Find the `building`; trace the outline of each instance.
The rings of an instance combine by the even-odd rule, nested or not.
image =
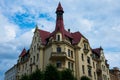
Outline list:
[[[7,71],[5,73],[5,79],[3,80],[16,80],[17,72],[17,65],[15,65]]]
[[[93,53],[93,57],[92,57],[95,62],[96,60],[96,70],[97,76],[97,80],[110,80],[109,68],[109,64],[107,64],[107,60],[105,58],[104,53],[102,48],[100,47],[101,48],[92,49]]]
[[[110,69],[110,76],[111,80],[120,80],[120,72],[119,68],[115,67],[112,69]]]
[[[19,56],[19,59],[17,63],[17,67],[18,71],[17,75],[17,79],[19,79],[19,75],[20,76],[24,74],[28,74],[29,73],[28,69],[29,67],[29,63],[28,65],[30,54],[29,56],[29,51],[30,50],[26,51],[25,47]]]
[[[83,76],[87,76],[92,80],[110,80],[109,71],[109,64],[108,66],[107,61],[105,58],[103,50],[100,46],[100,48],[92,49],[90,46],[88,39],[79,32],[70,32],[70,29],[66,30],[65,30],[64,26],[63,15],[64,12],[62,7],[60,3],[59,3],[57,8],[56,11],[56,22],[55,29],[51,34],[50,32],[39,29],[38,29],[37,25],[36,27],[31,45],[29,50],[27,52],[24,48],[20,55],[18,61],[17,66],[18,64],[18,71],[17,78],[18,80],[21,76],[22,75],[26,74],[30,74],[36,70],[37,68],[42,70],[46,69],[45,68],[48,64],[52,64],[56,66],[59,69],[57,70],[62,70],[66,68],[68,68],[72,70],[74,75],[76,76],[77,80],[81,80],[79,79]]]

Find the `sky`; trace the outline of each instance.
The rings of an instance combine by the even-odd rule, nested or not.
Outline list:
[[[79,31],[80,32],[88,39],[91,47],[93,48],[97,48],[101,46],[104,50],[104,52],[105,56],[109,63],[111,68],[116,66],[120,68],[120,46],[119,48],[120,42],[120,4],[119,6],[120,0],[51,0],[4,0],[0,0],[0,80],[4,80],[4,73],[15,64],[17,63],[17,59],[23,48],[29,49],[31,44],[32,38],[36,24],[39,28],[43,30],[48,30],[46,31],[52,32],[55,28],[56,15],[55,13],[57,6],[59,2],[60,1],[64,10],[64,21],[65,29],[71,29],[71,32]]]

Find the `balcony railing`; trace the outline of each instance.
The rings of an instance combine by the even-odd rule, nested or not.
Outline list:
[[[66,52],[52,52],[51,54],[51,58],[49,59],[55,59],[62,58],[66,58],[67,57]]]
[[[90,51],[88,49],[83,49],[84,53],[86,54]]]

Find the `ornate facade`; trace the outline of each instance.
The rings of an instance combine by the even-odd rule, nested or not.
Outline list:
[[[28,51],[24,49],[23,50],[20,55],[18,61],[17,65],[18,67],[18,74],[17,78],[19,79],[21,75],[26,74],[30,74],[36,70],[38,68],[42,70],[49,64],[51,64],[55,65],[58,69],[58,70],[62,70],[66,68],[68,68],[72,70],[74,75],[76,76],[77,80],[80,80],[81,76],[87,76],[92,80],[110,80],[109,71],[109,64],[108,66],[107,61],[105,58],[103,50],[100,46],[100,48],[92,49],[90,46],[88,39],[85,37],[79,32],[70,32],[70,28],[68,31],[64,29],[63,14],[64,12],[62,7],[60,3],[59,4],[56,10],[56,24],[55,29],[52,33],[39,29],[38,29],[37,25],[36,27],[31,45],[29,50]]]

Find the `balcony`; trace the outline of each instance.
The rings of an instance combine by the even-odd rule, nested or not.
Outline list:
[[[86,54],[90,51],[88,49],[83,49],[84,53]]]
[[[96,71],[97,71],[97,74],[101,74],[102,72],[102,70],[98,68]]]
[[[63,59],[67,58],[66,52],[52,52],[51,55],[50,59]]]

